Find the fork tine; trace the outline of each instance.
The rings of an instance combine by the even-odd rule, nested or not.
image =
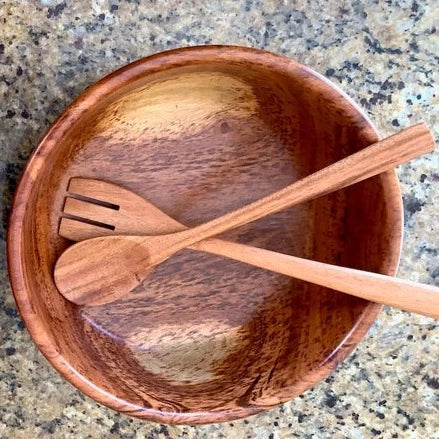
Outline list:
[[[60,223],[58,232],[60,236],[61,236],[72,241],[77,241],[77,242],[97,237],[110,235],[115,234],[113,230],[95,225],[89,224],[82,221],[64,217],[62,217]]]
[[[113,204],[118,205],[121,201],[132,193],[123,188],[105,181],[98,180],[79,177],[72,177],[69,182],[68,189],[70,193],[87,197]]]
[[[86,219],[110,225],[115,225],[117,220],[117,216],[118,212],[110,208],[89,202],[69,197],[66,197],[65,206],[64,204],[63,212],[67,214]]]

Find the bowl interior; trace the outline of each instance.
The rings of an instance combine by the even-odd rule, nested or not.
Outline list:
[[[114,303],[96,308],[79,308],[68,303],[58,294],[52,279],[53,263],[70,243],[56,235],[69,177],[78,176],[105,179],[133,190],[182,223],[192,227],[281,188],[377,140],[374,131],[357,110],[330,85],[295,63],[282,61],[279,66],[260,61],[254,63],[236,58],[231,62],[225,59],[203,60],[189,65],[168,63],[165,68],[130,76],[130,68],[101,84],[78,102],[42,142],[44,165],[33,175],[34,183],[22,201],[22,226],[14,239],[20,240],[20,268],[27,289],[18,299],[22,315],[25,301],[31,305],[39,333],[30,329],[44,353],[50,359],[49,344],[59,360],[57,366],[71,381],[99,400],[127,413],[148,419],[193,423],[228,419],[251,414],[295,396],[323,377],[349,352],[371,322],[379,307],[363,300],[223,258],[184,249],[160,266],[130,295]],[[292,208],[224,234],[224,238],[316,260],[387,273],[396,268],[401,218],[394,175],[384,174],[353,187]]]

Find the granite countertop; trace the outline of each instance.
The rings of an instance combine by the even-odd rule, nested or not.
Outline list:
[[[294,2],[269,0],[211,1],[204,7],[195,0],[177,0],[141,2],[137,0],[80,1],[38,0],[30,2],[3,0],[0,5],[0,207],[3,219],[0,225],[0,437],[9,439],[57,437],[68,438],[307,438],[439,438],[439,381],[437,360],[439,356],[439,326],[435,320],[384,307],[375,325],[353,354],[327,379],[296,399],[273,410],[244,420],[198,427],[167,426],[139,421],[116,413],[86,397],[58,376],[32,343],[15,308],[7,277],[5,257],[6,219],[13,191],[27,158],[43,133],[59,112],[88,85],[120,66],[143,56],[166,49],[189,45],[219,43],[253,46],[284,54],[305,63],[339,85],[366,110],[383,136],[423,118],[439,138],[439,97],[437,0],[391,0],[379,2],[375,0],[298,0]],[[433,229],[439,224],[439,150],[398,169],[406,207],[405,237],[399,277],[439,285],[439,233]]]

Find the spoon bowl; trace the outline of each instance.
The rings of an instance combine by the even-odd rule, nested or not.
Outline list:
[[[87,305],[92,306],[104,304],[111,298],[113,300],[126,294],[137,286],[149,273],[153,269],[149,249],[136,241],[136,237],[124,237],[112,237],[113,243],[117,248],[117,252],[114,251],[115,247],[109,246],[105,238],[95,238],[89,241],[91,248],[91,254],[84,254],[84,249],[80,246],[74,246],[69,250],[70,257],[75,258],[79,263],[64,265],[62,258],[57,264],[54,273],[54,279],[58,289],[65,292],[67,296],[71,297],[73,302],[79,305]],[[86,284],[82,284],[82,287],[77,288],[77,279],[86,277],[91,269],[99,276],[101,285],[101,294],[97,295],[90,291]],[[90,259],[88,266],[80,262],[91,255],[95,257]],[[117,279],[113,274],[118,273]]]

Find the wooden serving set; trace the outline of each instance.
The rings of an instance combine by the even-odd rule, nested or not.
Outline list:
[[[188,228],[176,221],[143,198],[134,193],[110,183],[91,179],[72,178],[68,190],[72,195],[67,197],[63,212],[69,216],[61,219],[59,235],[74,241],[85,241],[69,248],[60,257],[55,265],[54,278],[58,289],[65,298],[76,304],[89,306],[106,304],[128,293],[141,283],[155,266],[169,258],[178,251],[186,247],[230,258],[360,297],[365,299],[434,317],[439,318],[439,288],[399,279],[389,276],[312,261],[241,244],[210,238],[233,228],[241,226],[265,216],[358,182],[393,168],[410,159],[434,150],[434,139],[426,124],[418,124],[374,144],[278,191],[246,206],[196,227]]]
[[[401,250],[403,222],[402,199],[394,167],[434,150],[433,137],[422,122],[382,140],[368,118],[344,93],[320,75],[290,59],[260,50],[229,46],[205,46],[174,50],[147,57],[116,71],[86,90],[54,123],[31,156],[15,194],[8,230],[8,268],[15,301],[31,336],[47,359],[67,380],[95,400],[114,409],[145,420],[176,424],[199,424],[243,418],[288,401],[322,380],[350,353],[372,325],[383,304],[439,318],[438,288],[395,278]]]

